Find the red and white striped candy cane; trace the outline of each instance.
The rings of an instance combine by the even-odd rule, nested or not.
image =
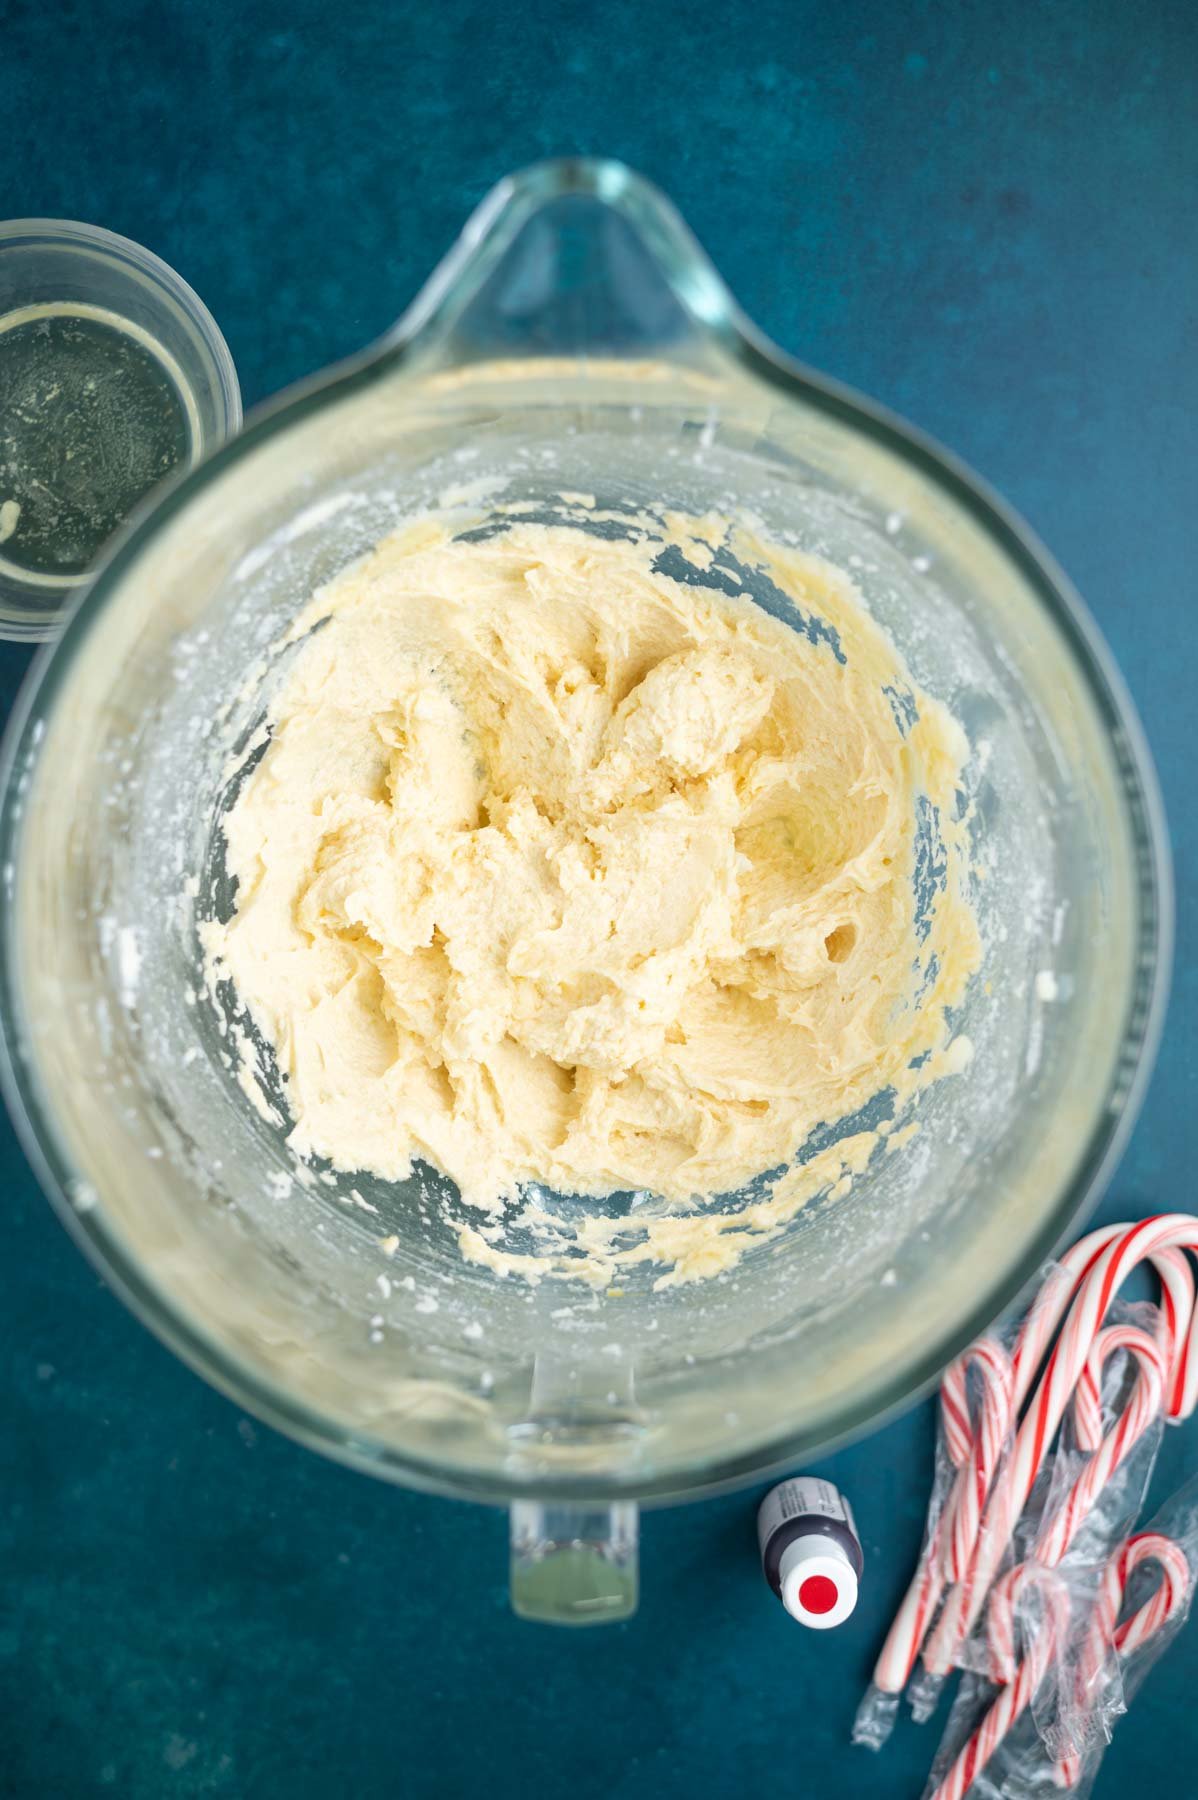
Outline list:
[[[1175,1317],[1179,1287],[1176,1257],[1159,1253],[1198,1249],[1198,1219],[1185,1214],[1165,1214],[1128,1228],[1099,1252],[1080,1284],[1026,1421],[1030,1428],[1020,1461],[1034,1457],[1050,1427],[1054,1432],[1068,1397],[1085,1362],[1087,1351],[1114,1297],[1133,1268],[1146,1257],[1156,1259],[1163,1286],[1162,1302],[1174,1341],[1170,1359],[1169,1410],[1172,1417],[1187,1417],[1198,1398],[1198,1362],[1193,1353],[1198,1314],[1194,1308],[1192,1278],[1189,1282],[1189,1316]]]
[[[978,1612],[1052,1439],[1041,1433],[1034,1464],[1017,1472],[1009,1458],[1004,1480],[993,1482],[989,1501],[976,1517],[957,1503],[963,1488],[959,1477],[894,1621],[875,1670],[874,1682],[886,1692],[899,1693],[908,1679],[948,1579],[953,1580],[930,1669],[947,1673]],[[1167,1418],[1176,1421],[1189,1416],[1198,1401],[1198,1352],[1190,1354],[1198,1331],[1193,1273],[1180,1245],[1198,1249],[1198,1221],[1187,1221],[1187,1215],[1170,1215],[1174,1238],[1148,1250],[1161,1282],[1160,1339],[1169,1361]],[[1015,1409],[1025,1404],[1048,1348],[1073,1300],[1112,1245],[1143,1228],[1117,1224],[1094,1230],[1064,1253],[1046,1279],[1021,1328],[1012,1361]],[[941,1399],[946,1441],[956,1466],[964,1467],[968,1408],[964,1401],[966,1356],[948,1370]],[[1100,1394],[1090,1393],[1081,1396],[1082,1432],[1089,1407],[1089,1435],[1095,1446],[1102,1439]],[[977,1544],[984,1529],[989,1544],[983,1556]],[[970,1526],[975,1539],[971,1549],[965,1545]],[[1085,1363],[1077,1380],[1086,1383]]]
[[[1160,1412],[1166,1381],[1166,1354],[1158,1340],[1133,1325],[1116,1325],[1099,1331],[1089,1348],[1075,1392],[1100,1395],[1102,1366],[1117,1350],[1124,1349],[1136,1356],[1140,1370],[1127,1402],[1108,1433],[1100,1434],[1092,1456],[1064,1497],[1044,1520],[1034,1553],[1040,1562],[1056,1566],[1104,1487]],[[996,1514],[988,1513],[973,1564],[952,1590],[924,1651],[925,1665],[932,1674],[947,1675],[959,1657],[961,1646],[981,1608],[974,1583],[989,1580],[1026,1501],[1026,1493],[1014,1511],[1015,1497],[1004,1485],[995,1492],[1005,1503]],[[1088,1403],[1082,1414],[1087,1434],[1093,1433],[1095,1423]],[[987,1532],[1004,1534],[998,1546],[982,1539]],[[1103,1424],[1099,1402],[1096,1426]]]
[[[1081,1284],[1113,1241],[1141,1227],[1118,1223],[1094,1230],[1064,1253],[1046,1279],[1025,1320],[1014,1351],[1017,1404],[1024,1406],[1047,1350]],[[1190,1416],[1198,1402],[1198,1357],[1190,1358],[1188,1349],[1192,1336],[1198,1332],[1198,1316],[1195,1312],[1195,1283],[1190,1265],[1182,1249],[1167,1245],[1148,1253],[1161,1283],[1161,1337],[1169,1345],[1170,1381],[1168,1416],[1174,1423]],[[1185,1247],[1198,1250],[1198,1221],[1194,1221],[1195,1241]],[[1169,1215],[1183,1221],[1188,1215]]]
[[[1131,1536],[1116,1549],[1106,1564],[1096,1604],[1080,1648],[1076,1680],[1079,1709],[1090,1710],[1095,1704],[1095,1689],[1105,1676],[1110,1655],[1127,1656],[1150,1640],[1187,1601],[1193,1577],[1190,1564],[1180,1545],[1161,1534],[1145,1532]],[[1127,1585],[1135,1569],[1145,1562],[1157,1563],[1162,1577],[1148,1599],[1120,1623]],[[1059,1787],[1075,1786],[1082,1772],[1083,1758],[1079,1752],[1061,1757],[1054,1772]]]
[[[946,1580],[961,1580],[974,1554],[985,1503],[970,1520],[974,1542],[966,1549],[964,1542],[967,1519],[960,1516],[956,1498],[962,1485],[960,1478],[952,1491],[888,1633],[874,1670],[873,1683],[885,1692],[900,1693],[909,1678],[946,1586]],[[1020,1408],[1077,1286],[1096,1258],[1122,1227],[1102,1227],[1074,1245],[1052,1269],[1024,1321],[1011,1362],[1012,1406]],[[941,1414],[947,1448],[955,1466],[962,1467],[974,1442],[965,1393],[968,1351],[946,1370],[941,1389]],[[946,1529],[953,1518],[958,1521],[956,1533]],[[951,1662],[935,1672],[948,1673]]]
[[[1065,1495],[1043,1519],[1034,1553],[1037,1559],[1053,1567],[1060,1562],[1101,1492],[1147,1430],[1160,1415],[1167,1368],[1160,1344],[1136,1325],[1117,1325],[1103,1328],[1094,1339],[1087,1362],[1095,1387],[1101,1388],[1101,1370],[1106,1361],[1121,1348],[1133,1356],[1139,1365],[1136,1379],[1124,1406]]]
[[[1099,1496],[1145,1432],[1160,1415],[1166,1377],[1165,1355],[1158,1341],[1136,1325],[1114,1325],[1100,1330],[1090,1348],[1087,1365],[1093,1386],[1100,1392],[1102,1366],[1120,1349],[1132,1354],[1140,1367],[1124,1407],[1062,1498],[1044,1518],[1033,1554],[1036,1562],[1050,1568],[1059,1564]],[[948,1674],[960,1651],[962,1618],[969,1612],[973,1571],[955,1589],[928,1642],[923,1661],[931,1674]],[[1001,1612],[997,1623],[988,1619],[987,1630],[991,1647],[1001,1642]],[[1018,1569],[995,1585],[991,1599],[992,1612],[1006,1583]]]
[[[1021,1512],[1069,1399],[1085,1369],[1092,1345],[1113,1298],[1133,1268],[1141,1261],[1160,1251],[1198,1247],[1198,1218],[1177,1214],[1160,1216],[1124,1230],[1099,1251],[1080,1284],[1019,1432],[1011,1465],[1012,1487],[1019,1497],[1017,1513]],[[1177,1353],[1172,1356],[1171,1387],[1182,1407],[1190,1385],[1187,1354],[1198,1318],[1191,1305],[1191,1316],[1177,1323],[1183,1332]],[[1172,1299],[1176,1289],[1175,1258],[1164,1259],[1166,1297]]]
[[[993,1671],[1006,1681],[987,1712],[936,1789],[932,1800],[961,1800],[1035,1696],[1067,1635],[1069,1614],[1068,1594],[1060,1577],[1054,1572],[1029,1562],[1012,1571],[995,1585],[988,1622]],[[1022,1657],[1015,1657],[1015,1608],[1024,1606],[1032,1591],[1039,1594],[1041,1617],[1034,1629],[1024,1620]]]
[[[1192,1415],[1198,1403],[1198,1355],[1190,1353],[1198,1337],[1198,1305],[1193,1268],[1185,1250],[1177,1245],[1159,1250],[1150,1258],[1161,1281],[1161,1338],[1170,1345],[1170,1372],[1166,1418],[1169,1423],[1181,1423]]]
[[[936,1629],[929,1667],[940,1673],[952,1667],[959,1648],[971,1630],[1085,1365],[1091,1345],[1115,1294],[1136,1264],[1165,1250],[1198,1250],[1198,1218],[1166,1213],[1116,1233],[1096,1232],[1073,1248],[1064,1264],[1070,1275],[1085,1267],[1059,1335],[1017,1435],[1014,1452],[1004,1465],[983,1516],[977,1546],[967,1579],[950,1591]],[[1198,1311],[1192,1304],[1188,1318],[1173,1317],[1169,1385],[1171,1416],[1187,1417],[1198,1395],[1198,1353],[1194,1348]],[[1029,1319],[1027,1360],[1022,1340],[1016,1354],[1016,1389],[1023,1387],[1030,1359],[1052,1337],[1052,1314],[1060,1318],[1061,1295],[1067,1276],[1062,1270],[1049,1279],[1053,1290],[1044,1309],[1034,1307]],[[1177,1304],[1179,1286],[1175,1258],[1163,1259],[1167,1317]]]
[[[1098,1228],[1067,1249],[1050,1270],[1030,1307],[1019,1332],[1014,1351],[1017,1402],[1021,1407],[1026,1401],[1049,1346],[1080,1283],[1104,1249],[1127,1227],[1117,1225]]]
[[[947,1451],[958,1472],[920,1564],[892,1624],[874,1669],[874,1684],[886,1693],[900,1693],[906,1683],[947,1580],[955,1580],[971,1556],[980,1514],[1014,1424],[1014,1380],[1010,1356],[998,1340],[983,1337],[954,1362],[944,1375],[941,1392],[941,1414]],[[971,1420],[967,1387],[970,1367],[977,1369],[981,1384],[976,1432]]]
[[[1081,1285],[1110,1246],[1136,1227],[1115,1224],[1093,1231],[1065,1252],[1049,1274],[1021,1327],[1013,1357],[1015,1406],[1023,1406],[1049,1346]],[[957,1651],[980,1611],[988,1587],[1051,1443],[1051,1436],[1042,1445],[1026,1491],[1018,1500],[1014,1469],[1009,1467],[1005,1482],[995,1484],[995,1501],[1006,1500],[1006,1505],[992,1509],[986,1519],[987,1536],[994,1536],[981,1572],[970,1566],[976,1557],[983,1518],[974,1521],[974,1545],[961,1561],[959,1543],[954,1580],[967,1582],[967,1590],[951,1593],[928,1668],[943,1675],[951,1669]],[[1197,1326],[1194,1279],[1187,1257],[1177,1248],[1165,1247],[1150,1253],[1161,1283],[1160,1340],[1170,1364],[1170,1399],[1175,1386],[1180,1410],[1185,1376],[1185,1352],[1192,1326]],[[1082,1429],[1095,1449],[1102,1440],[1101,1396],[1093,1390],[1084,1363],[1078,1381],[1087,1386],[1081,1401]],[[1197,1395],[1187,1394],[1190,1409]]]
[[[1151,1258],[1162,1285],[1155,1334],[1167,1363],[1171,1387],[1175,1380],[1179,1350],[1184,1351],[1186,1333],[1194,1305],[1194,1281],[1189,1261],[1184,1251],[1166,1248]],[[1080,1448],[1093,1450],[1098,1448],[1104,1434],[1101,1388],[1104,1359],[1097,1360],[1092,1353],[1079,1379],[1072,1400],[1074,1430]],[[1175,1395],[1171,1391],[1167,1400],[1172,1404]],[[1178,1330],[1178,1320],[1183,1321],[1182,1331]]]
[[[1147,1559],[1155,1560],[1162,1568],[1162,1581],[1147,1601],[1115,1629],[1113,1640],[1116,1653],[1127,1657],[1145,1644],[1188,1599],[1193,1577],[1189,1561],[1181,1547],[1171,1539],[1155,1533],[1142,1533],[1128,1540],[1125,1548],[1123,1586],[1136,1566]]]
[[[942,1527],[941,1568],[946,1581],[957,1581],[964,1575],[973,1553],[982,1512],[1015,1425],[1014,1374],[1010,1356],[998,1339],[982,1338],[957,1360],[945,1377],[940,1398],[950,1456],[962,1471],[947,1499]],[[981,1383],[976,1428],[971,1426],[966,1388],[969,1369],[977,1370]],[[949,1426],[950,1411],[958,1438],[956,1455]]]

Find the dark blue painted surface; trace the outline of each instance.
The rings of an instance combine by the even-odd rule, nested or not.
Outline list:
[[[493,178],[537,156],[579,150],[620,155],[667,188],[755,318],[787,348],[901,409],[963,453],[1030,516],[1089,598],[1129,677],[1162,770],[1179,866],[1180,952],[1169,1028],[1148,1104],[1103,1216],[1194,1204],[1196,1018],[1194,750],[1198,132],[1193,105],[1198,36],[1189,4],[977,6],[757,4],[491,6],[224,0],[165,9],[136,0],[9,0],[0,15],[0,211],[88,218],[147,243],[192,280],[227,332],[249,403],[369,339],[397,314]],[[776,1793],[916,1796],[936,1741],[907,1724],[881,1760],[847,1748],[851,1710],[919,1539],[932,1433],[927,1407],[824,1464],[855,1501],[869,1561],[861,1611],[843,1631],[818,1641],[787,1622],[756,1576],[748,1495],[646,1519],[641,1616],[611,1633],[565,1638],[516,1623],[506,1612],[501,1518],[392,1491],[328,1466],[247,1421],[173,1362],[100,1287],[53,1220],[4,1126],[0,1275],[0,1795],[283,1796],[568,1793],[575,1800]],[[1175,1782],[1198,1751],[1196,1626],[1152,1677],[1108,1754],[1101,1795]],[[1170,1434],[1154,1491],[1165,1494],[1198,1459],[1198,1426]],[[1,650],[0,681],[9,700],[27,658]]]

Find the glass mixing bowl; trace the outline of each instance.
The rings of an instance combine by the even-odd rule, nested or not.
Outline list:
[[[1161,805],[1137,721],[1104,647],[1068,584],[1021,524],[952,459],[890,416],[781,357],[747,322],[671,207],[618,164],[545,164],[499,185],[396,329],[369,354],[286,397],[167,493],[121,540],[25,688],[6,742],[2,829],[7,1090],[34,1165],[77,1239],[147,1324],[240,1405],[322,1451],[409,1484],[514,1505],[515,1599],[538,1617],[608,1618],[633,1603],[636,1501],[684,1498],[797,1461],[911,1398],[1008,1303],[1100,1188],[1126,1135],[1157,1033],[1168,962],[1170,883]],[[462,1261],[452,1233],[420,1214],[424,1180],[393,1186],[323,1170],[313,1192],[294,1185],[285,1136],[248,1102],[227,1050],[227,1022],[202,983],[194,914],[220,883],[217,819],[230,746],[245,743],[263,714],[263,685],[245,679],[311,593],[408,514],[441,506],[483,526],[500,500],[550,508],[562,490],[592,493],[603,508],[663,502],[686,513],[750,511],[764,532],[846,566],[923,687],[948,704],[971,738],[985,962],[957,1021],[976,1045],[971,1066],[923,1095],[918,1136],[869,1166],[843,1202],[813,1205],[724,1277],[656,1292],[642,1267],[605,1295],[549,1279],[536,1288]]]

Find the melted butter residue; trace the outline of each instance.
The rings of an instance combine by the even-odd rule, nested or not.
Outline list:
[[[397,533],[315,598],[288,636],[306,640],[270,714],[270,741],[225,821],[228,867],[239,883],[232,918],[202,927],[211,981],[229,977],[282,1074],[296,1152],[400,1181],[421,1158],[451,1177],[478,1221],[460,1226],[461,1253],[501,1274],[569,1276],[605,1287],[630,1264],[661,1266],[658,1285],[701,1279],[733,1267],[749,1245],[775,1236],[814,1195],[845,1193],[921,1086],[963,1067],[970,1048],[946,1023],[981,958],[966,882],[966,822],[954,815],[967,741],[943,707],[919,691],[843,572],[716,517],[649,519],[601,512],[590,503],[582,526],[520,517],[456,536],[442,519],[425,519]],[[876,1121],[812,1152],[812,1146],[885,1095]],[[554,1196],[634,1197],[613,1214]]]

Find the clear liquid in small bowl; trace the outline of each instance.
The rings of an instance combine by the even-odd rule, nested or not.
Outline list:
[[[0,566],[22,580],[58,586],[83,579],[108,539],[153,487],[190,459],[198,431],[194,405],[179,367],[163,346],[139,326],[106,309],[68,302],[22,307],[0,318]]]

